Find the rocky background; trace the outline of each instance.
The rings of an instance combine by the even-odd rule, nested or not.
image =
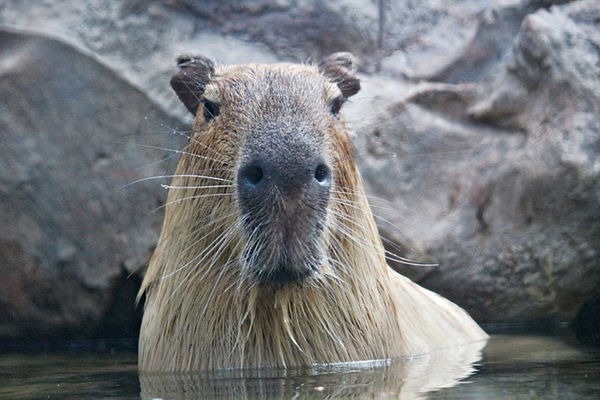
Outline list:
[[[135,337],[140,313],[133,306],[134,296],[159,231],[166,178],[141,180],[147,177],[168,175],[174,166],[191,120],[168,86],[177,54],[202,54],[224,63],[316,60],[334,51],[351,51],[359,58],[363,89],[344,109],[355,133],[356,152],[386,244],[391,251],[415,260],[440,262],[438,267],[416,267],[390,261],[394,268],[462,305],[480,322],[574,322],[583,339],[592,340],[600,329],[600,5],[597,0],[560,1],[540,0],[343,0],[215,1],[170,0],[74,1],[4,0],[0,6],[0,343],[29,340],[92,337]]]

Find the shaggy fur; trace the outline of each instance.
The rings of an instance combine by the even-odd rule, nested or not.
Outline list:
[[[207,122],[201,104],[198,109],[191,139],[182,155],[171,185],[160,239],[147,271],[140,293],[147,294],[139,345],[139,369],[145,370],[182,371],[228,368],[303,366],[309,364],[393,358],[430,352],[434,349],[485,339],[486,335],[462,309],[442,297],[419,286],[390,269],[386,264],[383,247],[366,198],[360,176],[354,161],[348,133],[344,122],[329,113],[330,103],[341,96],[355,94],[345,84],[359,82],[339,76],[349,72],[343,62],[338,64],[338,78],[330,77],[326,68],[308,65],[276,64],[205,68],[207,75],[192,78],[187,85],[198,82],[197,103],[205,99],[220,103],[220,116]],[[244,156],[244,150],[263,123],[289,120],[287,129],[298,127],[299,136],[315,132],[332,168],[333,182],[323,234],[319,239],[325,257],[319,271],[306,279],[279,287],[264,286],[254,281],[246,271],[244,253],[252,239],[243,229],[235,191],[236,170]]]

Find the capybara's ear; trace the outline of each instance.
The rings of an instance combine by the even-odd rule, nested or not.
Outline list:
[[[344,97],[347,98],[357,93],[360,89],[360,80],[354,75],[356,71],[356,61],[354,56],[348,52],[336,52],[324,58],[319,65],[320,72],[337,84]]]
[[[202,102],[203,95],[205,88],[214,72],[214,65],[211,60],[203,56],[180,56],[177,60],[177,65],[180,71],[171,79],[170,83],[179,98],[191,113],[195,115],[198,107]]]

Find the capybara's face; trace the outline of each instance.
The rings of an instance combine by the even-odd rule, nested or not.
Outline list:
[[[230,169],[232,204],[236,209],[244,243],[238,259],[241,274],[256,283],[275,286],[297,282],[319,271],[326,256],[330,196],[336,185],[336,161],[341,158],[334,138],[340,107],[348,96],[358,91],[358,80],[347,75],[345,81],[327,75],[326,65],[321,67],[297,65],[242,65],[215,69],[206,59],[197,58],[202,64],[199,70],[185,70],[187,64],[172,82],[179,96],[196,116],[196,130],[200,140],[206,144],[206,158],[214,158],[217,151]],[[333,59],[335,72],[347,71],[339,59]],[[194,85],[203,87],[200,93],[190,93],[188,89]],[[183,60],[192,64],[193,59]]]

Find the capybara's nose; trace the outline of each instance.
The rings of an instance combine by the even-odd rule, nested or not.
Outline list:
[[[238,171],[238,194],[242,206],[249,206],[254,209],[265,205],[279,196],[284,200],[304,200],[310,202],[317,202],[322,199],[327,200],[331,185],[331,169],[324,160],[320,158],[301,160],[283,156],[275,160],[262,157],[256,157],[243,164]]]

